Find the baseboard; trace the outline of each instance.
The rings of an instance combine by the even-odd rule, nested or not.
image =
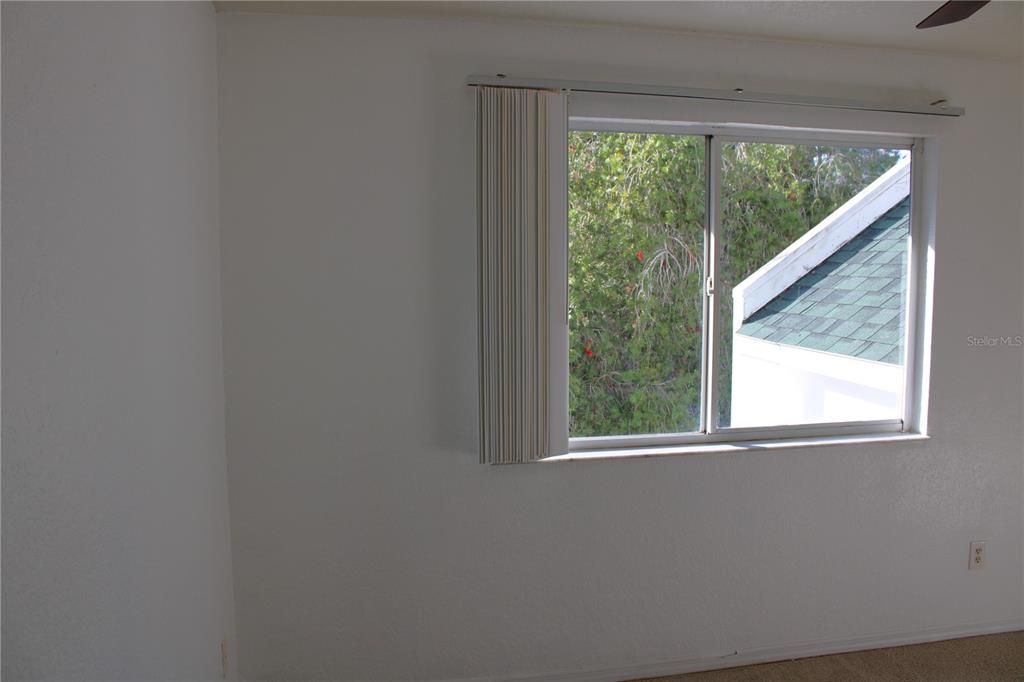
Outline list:
[[[797,643],[776,647],[761,648],[710,657],[699,657],[608,669],[570,671],[513,676],[500,676],[463,680],[462,682],[579,682],[622,682],[630,680],[679,674],[863,650],[884,648],[1020,630],[1024,630],[1024,619],[947,627],[933,628],[901,633],[886,633],[870,636],[833,640],[825,640]]]

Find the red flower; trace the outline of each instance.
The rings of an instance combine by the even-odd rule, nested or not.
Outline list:
[[[586,356],[588,357],[592,357],[594,353],[593,353],[592,349],[588,346],[586,346],[583,351]]]
[[[640,250],[636,253],[636,257],[639,262],[643,262],[644,260],[644,254],[642,250]]]

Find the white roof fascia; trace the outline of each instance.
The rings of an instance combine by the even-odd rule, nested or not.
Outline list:
[[[733,331],[738,330],[743,321],[828,258],[908,195],[910,191],[910,159],[908,155],[781,252],[733,288]]]

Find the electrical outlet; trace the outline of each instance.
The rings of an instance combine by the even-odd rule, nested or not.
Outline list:
[[[985,566],[986,558],[986,542],[972,542],[970,545],[970,557],[969,570],[980,569]]]

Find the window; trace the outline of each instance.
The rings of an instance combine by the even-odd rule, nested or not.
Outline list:
[[[711,137],[657,133],[570,131],[569,164],[570,437],[702,432],[712,420],[719,429],[901,419],[905,377],[907,250],[910,212],[909,151],[900,149],[734,141],[714,145]],[[705,165],[710,148],[717,155],[720,183],[714,278],[709,278],[711,254],[706,252],[708,180]],[[712,343],[715,361],[706,372],[702,353]],[[702,418],[702,406],[713,391],[716,408]],[[715,316],[714,338],[704,338],[709,316]]]
[[[706,138],[685,135],[571,131],[569,137],[569,336],[570,340],[569,411],[570,436],[596,436],[700,431],[703,351],[706,196]]]
[[[914,240],[917,194],[913,180],[914,152],[923,142],[911,136],[709,123],[621,116],[621,107],[611,116],[570,116],[568,135],[568,389],[570,450],[615,450],[667,445],[921,431],[922,421],[913,421],[924,389],[914,352],[922,337],[914,282],[921,279],[922,239]]]
[[[751,427],[902,419],[904,400],[910,194],[910,162],[908,150],[730,141],[721,145],[720,241],[715,278],[717,371],[715,376],[716,418],[718,427]]]
[[[925,173],[924,150],[941,127],[908,113],[853,111],[626,94],[532,91],[540,109],[514,107],[499,116],[486,107],[503,100],[501,87],[481,90],[481,272],[483,433],[500,457],[485,456],[484,461],[519,461],[563,455],[654,454],[681,447],[844,437],[892,437],[925,433],[934,179]],[[538,153],[504,158],[509,121],[538,146]],[[540,365],[524,353],[541,347],[529,335],[544,327],[548,345]],[[550,200],[534,209],[535,187],[546,187]],[[525,450],[516,444],[524,432],[537,444]],[[520,410],[522,387],[529,388],[529,411]]]

